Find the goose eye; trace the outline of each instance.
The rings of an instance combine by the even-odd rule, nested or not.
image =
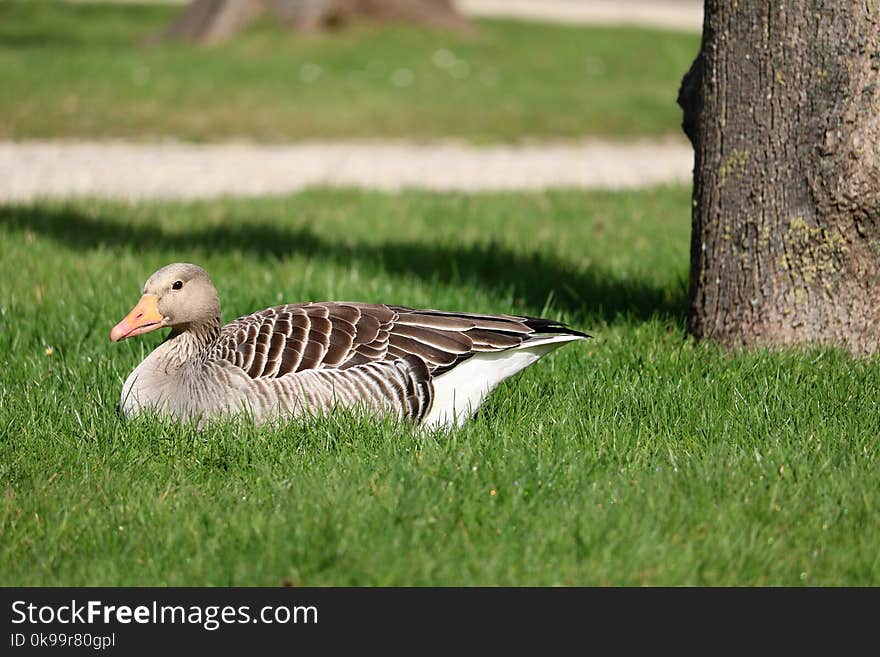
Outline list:
[[[172,289],[175,290],[180,290],[183,286],[183,282],[179,280],[175,281],[172,285]]]

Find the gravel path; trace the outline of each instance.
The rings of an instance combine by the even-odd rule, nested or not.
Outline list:
[[[238,143],[199,145],[177,143],[139,144],[120,142],[0,142],[0,202],[26,201],[34,198],[84,196],[129,199],[205,198],[289,193],[313,186],[345,186],[394,191],[408,188],[449,191],[534,190],[563,187],[582,188],[628,188],[668,183],[688,183],[691,179],[693,153],[686,141],[671,140],[654,142],[614,143],[598,141],[520,146],[475,146],[454,142],[427,144],[396,142],[305,143],[281,146]]]
[[[703,0],[454,0],[461,12],[469,15],[498,17],[577,24],[629,24],[699,32],[702,28]],[[111,0],[120,3],[131,2],[161,4],[182,4],[187,0]],[[108,0],[66,0],[70,2],[105,2]]]
[[[456,4],[464,13],[479,16],[507,17],[528,20],[548,21],[575,24],[630,24],[690,31],[702,31],[703,0],[456,0]]]

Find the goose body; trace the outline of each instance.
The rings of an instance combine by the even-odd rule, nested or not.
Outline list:
[[[111,340],[117,341],[163,327],[172,328],[166,339],[129,375],[122,388],[120,409],[127,417],[149,410],[196,422],[245,412],[257,422],[295,417],[305,413],[327,413],[338,407],[363,407],[426,426],[458,426],[471,416],[498,384],[561,345],[589,337],[552,320],[510,315],[489,315],[413,309],[401,306],[340,302],[276,305],[221,325],[219,297],[207,273],[196,265],[177,263],[162,268],[148,279],[141,302],[111,331]]]

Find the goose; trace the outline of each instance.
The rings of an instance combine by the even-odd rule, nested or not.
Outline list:
[[[168,336],[129,375],[123,385],[119,410],[127,418],[148,410],[186,421],[203,422],[239,413],[248,413],[256,423],[294,418],[307,413],[327,413],[336,408],[362,406],[379,415],[386,414],[427,427],[458,427],[471,417],[497,385],[562,345],[591,337],[553,320],[523,316],[464,313],[355,302],[315,302],[280,305],[259,310],[222,326],[220,298],[207,272],[195,264],[174,262],[150,275],[137,304],[109,333],[113,342],[169,327]]]

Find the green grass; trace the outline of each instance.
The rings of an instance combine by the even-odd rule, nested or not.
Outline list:
[[[622,193],[567,192],[467,196],[314,191],[286,198],[183,204],[46,203],[0,207],[0,585],[277,585],[286,580],[302,585],[624,585],[880,585],[880,479],[878,473],[880,375],[875,363],[849,359],[837,351],[726,353],[682,338],[689,227],[687,190],[675,188]],[[232,423],[201,431],[147,419],[123,423],[113,412],[123,378],[159,339],[158,334],[112,346],[106,333],[137,299],[142,281],[157,267],[175,259],[206,265],[218,285],[227,318],[283,300],[357,299],[456,309],[547,314],[594,333],[594,341],[567,346],[502,386],[475,420],[456,433],[420,435],[404,427],[348,416],[272,430]]]
[[[0,5],[0,139],[49,138],[121,138],[147,140],[169,137],[191,140],[246,138],[266,141],[329,138],[461,138],[477,141],[515,141],[532,138],[574,138],[584,136],[648,137],[680,133],[681,113],[675,102],[678,85],[698,49],[699,35],[626,28],[616,29],[543,25],[506,21],[478,21],[478,35],[467,37],[406,27],[360,28],[327,35],[289,35],[265,20],[239,38],[216,48],[193,48],[182,46],[144,47],[145,40],[174,18],[174,7],[3,1]]]

